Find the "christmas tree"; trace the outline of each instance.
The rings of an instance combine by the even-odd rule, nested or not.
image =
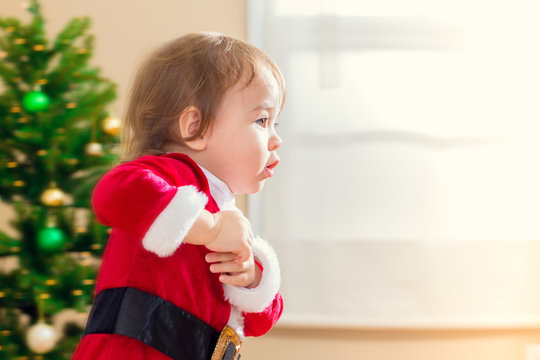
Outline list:
[[[98,258],[108,235],[107,230],[97,222],[90,208],[90,193],[98,178],[111,167],[116,158],[115,153],[120,125],[118,119],[108,113],[106,107],[115,99],[115,84],[101,76],[98,68],[88,65],[93,51],[93,38],[88,32],[91,21],[87,18],[77,18],[69,22],[52,42],[47,39],[44,28],[44,20],[37,0],[32,0],[28,8],[31,18],[27,25],[14,18],[0,18],[0,200],[13,208],[15,216],[12,226],[18,236],[9,236],[0,230],[0,263],[10,262],[16,264],[8,271],[0,272],[0,359],[69,359],[83,332],[82,325],[67,321],[60,329],[54,327],[58,314],[70,309],[85,313],[92,301]]]

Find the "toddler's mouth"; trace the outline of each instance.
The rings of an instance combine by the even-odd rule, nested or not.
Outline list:
[[[280,160],[276,160],[275,162],[265,167],[265,170],[268,176],[271,177],[273,176],[273,172],[272,169],[273,169],[278,165],[279,161]]]

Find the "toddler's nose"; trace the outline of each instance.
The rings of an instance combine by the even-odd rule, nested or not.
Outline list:
[[[270,137],[269,141],[269,145],[268,147],[269,151],[275,151],[280,147],[282,143],[282,139],[275,133]]]

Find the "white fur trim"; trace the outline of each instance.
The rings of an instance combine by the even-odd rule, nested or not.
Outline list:
[[[161,257],[167,257],[173,254],[180,245],[187,234],[200,214],[204,209],[208,200],[207,196],[195,187],[190,185],[177,188],[177,192],[163,211],[156,218],[146,233],[142,242],[145,249],[156,254]]]
[[[259,261],[263,268],[262,277],[259,285],[255,288],[251,289],[224,284],[225,299],[242,311],[256,313],[261,312],[272,303],[279,290],[281,280],[279,263],[276,255],[270,244],[258,237],[253,240],[252,249],[255,259]]]
[[[227,323],[230,327],[234,329],[237,334],[242,338],[244,338],[244,317],[242,313],[236,306],[232,305],[231,306],[231,311],[228,323]]]

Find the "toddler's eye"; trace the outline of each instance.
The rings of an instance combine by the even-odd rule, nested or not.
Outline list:
[[[257,120],[256,119],[256,123],[262,127],[265,128],[267,127],[268,119],[269,118],[261,118]]]

